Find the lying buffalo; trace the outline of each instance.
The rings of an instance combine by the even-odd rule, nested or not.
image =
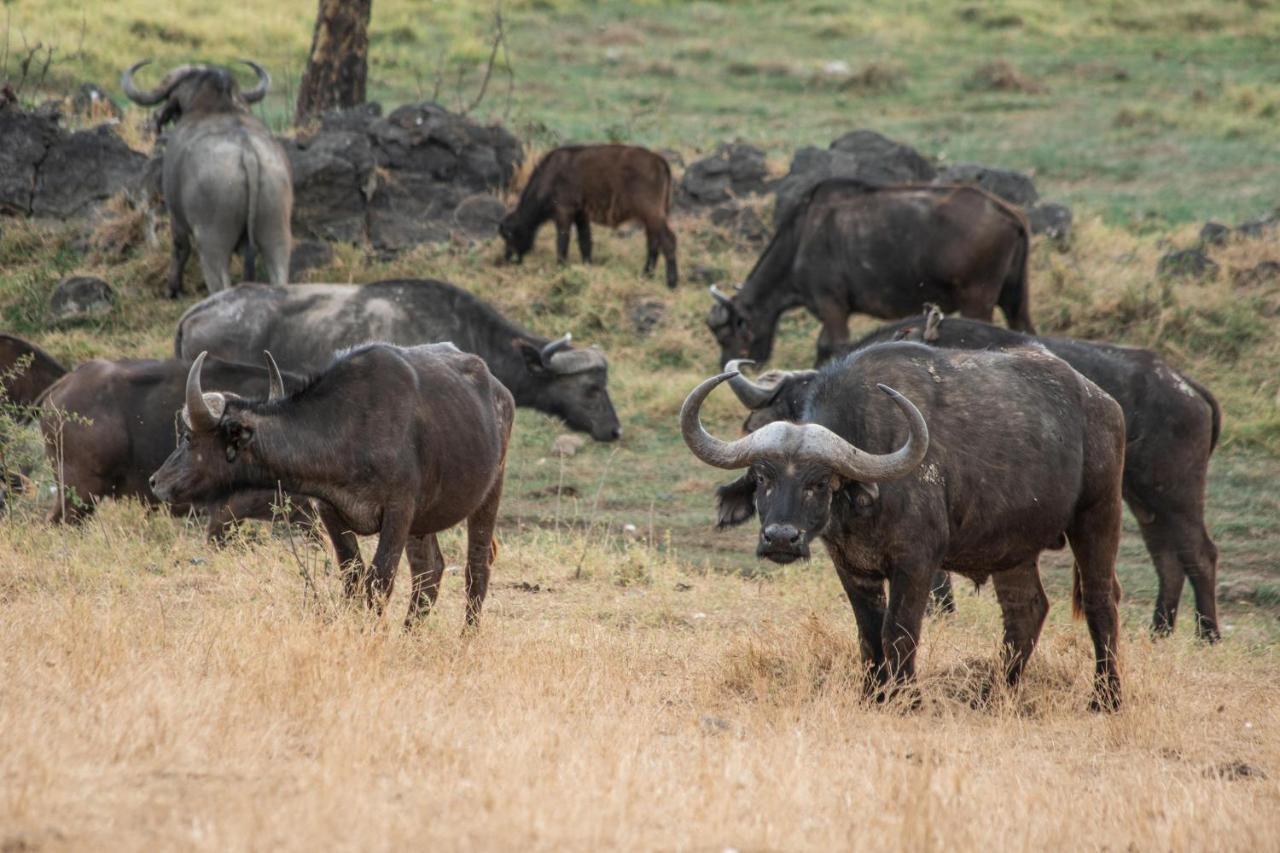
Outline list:
[[[263,254],[270,282],[281,284],[287,282],[291,249],[292,174],[284,149],[261,122],[249,112],[249,105],[261,101],[269,89],[270,77],[258,64],[246,61],[259,78],[253,89],[242,93],[228,69],[201,65],[184,65],[170,71],[154,89],[138,90],[133,75],[151,60],[144,60],[125,70],[121,85],[129,99],[145,107],[164,103],[156,118],[157,131],[170,121],[177,123],[164,148],[162,173],[163,195],[170,215],[173,244],[168,283],[169,295],[176,298],[182,291],[182,273],[195,237],[204,279],[210,293],[229,287],[231,255],[238,250],[244,254],[244,280],[255,280],[255,255]]]
[[[532,248],[539,227],[550,219],[556,224],[558,261],[567,262],[571,227],[576,228],[582,261],[592,263],[592,242],[590,226],[592,222],[614,228],[634,219],[645,229],[647,250],[644,275],[652,274],[659,252],[664,256],[668,288],[677,286],[676,238],[667,223],[672,197],[672,178],[667,160],[652,151],[636,146],[609,144],[560,147],[546,154],[533,170],[515,209],[502,220],[498,230],[504,241],[507,260],[521,261]]]
[[[175,446],[175,411],[182,405],[189,363],[151,360],[94,360],[84,363],[57,382],[41,399],[40,425],[44,438],[46,456],[62,487],[48,519],[52,522],[78,522],[93,511],[102,499],[133,497],[148,503],[159,503],[147,480]],[[278,496],[273,485],[263,489],[236,493],[219,500],[195,505],[208,513],[208,537],[220,541],[229,522],[245,518],[271,519]],[[212,360],[205,370],[211,386],[237,394],[260,395],[269,392],[269,374],[264,368]],[[306,522],[300,503],[292,520]],[[186,503],[172,507],[175,512],[185,513],[191,508]],[[297,387],[303,380],[291,375],[288,381]]]
[[[1157,635],[1172,632],[1185,578],[1190,581],[1195,594],[1197,635],[1212,642],[1220,637],[1216,611],[1217,549],[1204,524],[1204,506],[1208,464],[1221,432],[1221,412],[1215,397],[1200,384],[1171,367],[1150,350],[1054,337],[1033,338],[986,324],[957,318],[945,319],[935,308],[923,317],[885,326],[854,344],[855,349],[898,338],[923,341],[941,347],[959,349],[1005,349],[1038,342],[1107,392],[1119,403],[1126,417],[1127,440],[1124,471],[1124,498],[1137,521],[1158,575],[1158,592],[1152,626]]]
[[[435,601],[444,565],[435,534],[466,519],[468,531],[466,585],[468,625],[478,621],[496,548],[494,533],[514,412],[513,396],[486,369],[484,361],[447,343],[404,348],[374,343],[342,353],[305,387],[281,400],[263,400],[203,391],[201,370],[207,354],[198,355],[187,378],[179,444],[149,482],[157,495],[170,502],[213,502],[243,489],[283,489],[315,498],[344,574],[348,594],[354,594],[363,575],[368,603],[379,610],[389,595],[401,554],[407,548],[413,578],[408,623],[425,613]],[[356,536],[380,534],[370,572],[365,574]]]
[[[1124,418],[1116,402],[1058,358],[1031,347],[1009,352],[956,352],[907,343],[890,343],[860,351],[828,365],[814,379],[798,423],[775,422],[730,443],[711,437],[699,423],[699,410],[706,396],[733,373],[724,373],[698,385],[680,412],[683,437],[695,456],[716,468],[749,469],[743,477],[717,490],[720,526],[741,524],[758,511],[762,522],[757,555],[782,564],[808,557],[811,540],[822,537],[857,618],[864,658],[873,677],[867,686],[880,692],[912,679],[921,623],[935,570],[955,571],[981,584],[990,575],[1003,611],[1007,680],[1016,682],[1036,642],[1049,606],[1036,568],[1040,551],[1069,542],[1076,559],[1074,604],[1085,613],[1096,651],[1095,708],[1116,708],[1120,686],[1116,662],[1118,585],[1114,567],[1120,535]]]
[[[66,368],[38,346],[15,336],[0,334],[0,402],[14,408],[14,414],[22,421],[28,420],[29,411],[41,394],[67,372]]]
[[[835,178],[818,183],[784,220],[738,292],[731,299],[715,288],[707,323],[721,347],[720,363],[742,356],[762,363],[770,357],[777,324],[784,311],[803,306],[823,324],[818,343],[818,362],[826,361],[848,337],[848,317],[855,312],[882,318],[896,318],[918,313],[927,302],[988,322],[998,304],[1011,327],[1032,333],[1027,276],[1029,228],[1021,212],[977,187],[943,185],[877,186],[853,179]]]
[[[554,342],[527,332],[506,320],[491,306],[459,288],[434,280],[395,280],[360,286],[340,285],[243,286],[210,297],[190,308],[179,321],[175,341],[175,355],[189,360],[203,350],[228,360],[248,361],[267,349],[300,372],[323,369],[336,351],[375,339],[403,345],[447,341],[484,359],[491,372],[511,391],[517,403],[562,418],[570,427],[590,433],[598,441],[615,441],[622,430],[607,390],[607,362],[600,350],[571,348],[568,334]]]

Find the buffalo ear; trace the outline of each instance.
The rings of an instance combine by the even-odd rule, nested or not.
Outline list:
[[[716,488],[717,508],[717,529],[740,525],[754,516],[756,511],[755,500],[756,482],[754,476],[749,472],[733,481]]]
[[[848,484],[847,490],[856,515],[863,516],[871,515],[878,503],[880,494],[878,484],[872,483],[853,482]]]
[[[255,432],[253,427],[238,419],[225,419],[222,425],[222,429],[226,440],[226,457],[228,462],[233,462],[238,452],[250,445],[254,438]]]
[[[513,347],[517,349],[524,358],[526,366],[530,373],[537,375],[546,372],[546,368],[543,364],[542,359],[541,349],[520,338],[515,338],[512,342]]]

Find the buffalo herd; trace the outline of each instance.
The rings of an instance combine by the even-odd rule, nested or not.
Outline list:
[[[922,622],[931,593],[953,607],[948,573],[993,585],[1003,618],[1004,677],[1015,684],[1037,642],[1049,605],[1037,568],[1041,551],[1069,547],[1074,558],[1072,599],[1095,645],[1095,709],[1115,709],[1120,703],[1116,561],[1124,503],[1136,519],[1160,581],[1151,630],[1171,632],[1185,579],[1194,589],[1196,633],[1210,643],[1221,637],[1216,610],[1217,549],[1203,522],[1207,467],[1221,430],[1221,411],[1211,392],[1148,350],[1034,334],[1028,274],[1030,230],[1020,209],[969,185],[887,185],[834,177],[817,183],[781,222],[743,284],[730,296],[714,287],[707,322],[726,369],[693,388],[680,411],[680,432],[694,458],[742,475],[715,491],[718,525],[737,525],[759,515],[757,556],[780,564],[808,558],[815,540],[824,544],[855,615],[869,696],[882,699],[911,687]],[[271,518],[286,504],[294,522],[320,522],[332,543],[348,594],[381,611],[403,551],[413,574],[407,625],[424,615],[436,600],[444,565],[436,534],[466,521],[466,621],[475,626],[485,599],[515,406],[537,409],[604,443],[621,438],[603,351],[530,332],[464,289],[436,280],[394,280],[365,285],[288,284],[292,183],[282,147],[248,109],[266,94],[270,76],[254,62],[257,85],[243,92],[227,68],[182,65],[148,91],[133,81],[142,61],[123,73],[122,89],[137,104],[156,106],[156,128],[173,122],[163,153],[163,193],[173,223],[169,295],[181,293],[182,270],[194,242],[210,295],[181,315],[170,360],[92,360],[69,371],[33,344],[0,335],[0,377],[9,406],[39,423],[58,486],[51,522],[78,522],[108,497],[131,497],[205,515],[215,543],[236,518]],[[657,153],[626,145],[575,145],[552,150],[534,167],[516,206],[497,226],[507,261],[520,262],[547,220],[555,225],[557,259],[566,263],[574,229],[583,262],[592,262],[591,226],[637,222],[646,234],[646,275],[663,255],[668,287],[678,282],[670,166]],[[769,360],[780,317],[802,307],[821,323],[814,367],[744,376],[742,364]],[[748,410],[742,437],[717,439],[699,421],[703,400],[725,381]],[[851,342],[848,319],[854,312],[893,321]],[[228,286],[234,252],[252,283],[260,259],[270,282]],[[356,536],[379,535],[370,567],[363,566]],[[998,307],[1008,328],[991,324]]]

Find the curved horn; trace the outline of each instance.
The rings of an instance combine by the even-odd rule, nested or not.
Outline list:
[[[266,358],[269,377],[269,391],[268,402],[276,402],[286,397],[285,386],[278,365],[269,351],[264,350],[264,354]]]
[[[780,391],[782,386],[781,382],[771,387],[760,384],[746,377],[740,370],[741,365],[755,363],[749,359],[734,359],[725,363],[724,370],[734,374],[729,380],[729,385],[743,405],[752,410],[762,408],[770,404]]]
[[[544,346],[540,352],[540,360],[544,367],[550,367],[551,358],[557,353],[570,347],[572,338],[571,333],[567,333],[560,338],[550,342]]]
[[[152,106],[158,103],[166,97],[171,86],[171,82],[167,76],[155,89],[146,91],[138,90],[133,81],[133,77],[136,71],[142,67],[151,63],[153,59],[146,59],[136,63],[124,71],[121,77],[121,86],[126,96],[136,103],[143,106]]]
[[[188,375],[185,394],[186,406],[191,427],[194,431],[205,432],[212,430],[217,427],[218,419],[206,403],[202,389],[200,375],[203,363],[207,355],[207,351],[202,351],[193,362]]]
[[[736,368],[705,380],[691,391],[682,406],[680,416],[682,436],[686,444],[695,457],[712,466],[725,469],[743,468],[750,464],[750,439],[756,434],[730,442],[725,442],[710,435],[701,424],[699,414],[702,403],[715,387],[738,373]]]
[[[719,303],[727,306],[732,307],[732,300],[717,288],[716,284],[709,287],[709,294]]]
[[[928,451],[929,437],[927,425],[922,415],[910,400],[888,386],[877,384],[878,388],[889,396],[908,419],[910,432],[907,442],[896,451],[886,454],[870,454],[859,449],[833,432],[819,425],[809,424],[799,427],[806,432],[805,450],[815,458],[825,462],[846,479],[869,483],[893,480],[907,475],[920,465]]]
[[[268,72],[259,64],[251,60],[241,59],[239,61],[251,67],[257,75],[258,81],[253,88],[242,93],[242,96],[247,103],[252,104],[262,100],[267,93],[271,83],[271,78]]]

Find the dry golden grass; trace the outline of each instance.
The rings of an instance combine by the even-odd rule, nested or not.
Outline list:
[[[1122,653],[1128,705],[1113,718],[1086,713],[1090,663],[1086,631],[1058,603],[1020,692],[999,692],[987,709],[969,706],[995,661],[998,616],[988,594],[962,595],[958,617],[930,620],[922,651],[922,711],[865,706],[850,675],[856,660],[852,618],[825,564],[788,570],[767,582],[698,574],[638,543],[625,546],[546,532],[520,535],[505,543],[480,634],[463,636],[459,575],[448,574],[438,611],[414,633],[401,631],[403,582],[385,625],[339,606],[317,550],[268,539],[210,554],[198,533],[129,505],[115,505],[79,533],[14,524],[0,528],[0,768],[0,844],[4,849],[127,848],[773,849],[1080,849],[1257,850],[1274,846],[1280,826],[1280,667],[1248,623],[1225,645],[1203,649],[1180,637],[1154,645],[1142,635],[1143,617],[1131,613]],[[319,595],[307,595],[299,567],[316,576]],[[444,543],[448,562],[458,559],[460,541]]]

